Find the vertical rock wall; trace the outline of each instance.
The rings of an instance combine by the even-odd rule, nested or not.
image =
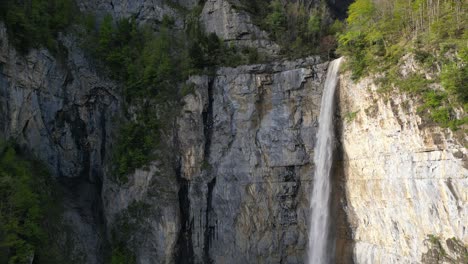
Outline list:
[[[342,162],[336,166],[340,168],[341,187],[346,191],[346,196],[340,199],[346,210],[353,240],[353,255],[355,263],[420,263],[431,244],[428,234],[438,238],[449,257],[455,260],[459,259],[460,252],[445,244],[447,239],[455,238],[463,244],[468,244],[468,167],[467,135],[462,131],[458,131],[456,136],[447,129],[443,129],[422,119],[417,113],[417,104],[412,98],[402,94],[396,93],[386,97],[380,94],[370,78],[365,79],[357,83],[351,81],[349,74],[343,74],[339,91],[339,102],[341,121],[340,127],[342,155]]]
[[[293,62],[219,69],[215,78],[208,80],[208,90],[200,86],[195,93],[186,97],[186,103],[179,124],[178,138],[181,146],[181,175],[187,187],[186,198],[189,203],[180,205],[186,207],[184,237],[188,240],[182,244],[192,247],[185,252],[193,252],[193,263],[302,263],[306,252],[310,181],[313,176],[313,151],[322,91],[321,85],[326,71],[326,64],[319,64],[312,58]],[[203,121],[203,131],[199,127]]]
[[[67,237],[74,240],[75,247],[71,256],[84,263],[101,263],[104,242],[102,226],[104,222],[102,214],[101,193],[105,162],[108,158],[109,140],[114,127],[112,117],[119,114],[119,100],[113,83],[97,75],[80,50],[75,46],[76,40],[70,37],[65,37],[61,40],[69,52],[62,50],[53,55],[45,50],[33,50],[25,55],[18,54],[9,42],[5,27],[0,23],[0,139],[5,140],[12,139],[31,152],[46,164],[63,189],[65,210],[64,219],[69,229]]]

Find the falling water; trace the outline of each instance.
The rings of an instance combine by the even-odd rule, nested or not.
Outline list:
[[[331,190],[329,177],[332,163],[332,153],[334,133],[333,123],[332,120],[334,107],[334,94],[338,79],[338,73],[341,57],[331,62],[329,66],[323,92],[319,120],[319,129],[317,137],[317,142],[314,151],[314,157],[315,169],[313,187],[310,206],[312,210],[311,217],[309,238],[308,259],[308,264],[330,264],[332,252],[329,248],[329,218],[330,194]]]

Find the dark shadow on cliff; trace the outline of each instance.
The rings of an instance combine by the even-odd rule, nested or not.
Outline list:
[[[327,3],[333,15],[339,19],[343,20],[344,19],[347,17],[347,12],[349,5],[350,5],[355,1],[353,0],[327,0]]]
[[[345,185],[344,162],[344,156],[341,139],[343,131],[342,132],[341,122],[342,118],[340,115],[339,97],[340,90],[338,85],[335,96],[335,102],[336,106],[334,119],[335,129],[335,135],[334,160],[332,168],[331,180],[332,186],[331,215],[331,234],[334,239],[335,237],[335,263],[340,264],[349,264],[354,263],[353,258],[353,254],[354,242],[352,238],[352,228],[346,211],[347,205],[347,194]]]

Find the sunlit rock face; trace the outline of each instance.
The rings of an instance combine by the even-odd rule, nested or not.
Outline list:
[[[340,139],[341,160],[337,166],[341,185],[346,193],[346,197],[339,197],[344,204],[351,230],[347,235],[352,238],[353,256],[355,263],[419,263],[430,246],[428,235],[437,236],[448,254],[455,259],[456,252],[446,245],[445,240],[454,237],[466,245],[468,241],[468,179],[467,138],[463,132],[458,131],[456,135],[424,120],[417,114],[417,105],[413,99],[403,94],[395,93],[387,97],[376,92],[377,88],[369,77],[357,83],[351,81],[349,74],[342,74],[339,90]],[[341,235],[339,239],[343,240],[347,236]]]

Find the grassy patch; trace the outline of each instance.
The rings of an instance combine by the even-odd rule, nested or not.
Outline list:
[[[346,122],[350,122],[354,121],[357,116],[357,114],[358,114],[360,110],[352,112],[350,112],[346,113],[345,116],[345,120]]]

